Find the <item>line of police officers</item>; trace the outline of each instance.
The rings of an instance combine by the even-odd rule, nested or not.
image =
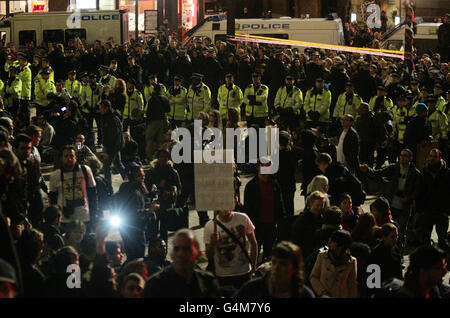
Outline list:
[[[220,115],[225,123],[228,108],[234,108],[245,115],[248,127],[255,125],[265,127],[269,119],[273,119],[282,127],[291,129],[298,128],[303,121],[306,128],[317,127],[319,131],[334,135],[339,131],[340,118],[345,114],[350,114],[357,118],[362,100],[354,91],[353,82],[347,82],[345,92],[339,95],[335,107],[331,105],[332,97],[322,78],[317,79],[314,87],[306,91],[304,98],[301,90],[294,85],[295,79],[291,76],[285,77],[285,85],[279,88],[276,94],[273,107],[268,106],[269,87],[261,83],[261,73],[252,73],[252,83],[245,88],[244,92],[235,84],[233,74],[225,75],[225,83],[218,88],[217,97]],[[211,107],[211,90],[202,80],[203,74],[194,73],[188,88],[182,86],[183,77],[174,76],[173,85],[168,89],[159,82],[156,75],[151,75],[142,93],[137,88],[133,78],[128,79],[126,85],[126,102],[122,114],[125,131],[130,127],[131,136],[135,135],[134,127],[147,111],[155,85],[160,85],[162,94],[169,99],[171,109],[167,116],[173,125],[180,126],[185,122],[197,119],[200,112],[208,112]],[[447,142],[449,106],[443,94],[441,84],[437,83],[431,93],[425,88],[419,89],[417,80],[411,80],[410,90],[401,92],[396,98],[396,106],[387,95],[387,89],[383,86],[378,86],[377,95],[369,99],[369,110],[383,117],[386,125],[391,127],[390,136],[396,145],[394,154],[400,149],[408,122],[415,114],[415,105],[420,102],[426,103],[429,108],[428,118],[432,126],[433,139]],[[78,100],[82,112],[92,129],[94,119],[101,128],[101,117],[99,111],[99,103],[104,96],[110,94],[116,86],[117,79],[109,73],[109,66],[101,66],[99,70],[100,77],[97,82],[97,74],[82,73],[77,77],[76,71],[69,71],[67,80],[63,82],[64,90],[69,96]],[[32,75],[30,66],[25,55],[20,55],[17,62],[5,64],[5,70],[9,66],[9,77],[6,83],[0,82],[0,94],[3,106],[15,117],[20,114],[25,122],[29,122],[29,104],[32,98]],[[53,77],[54,72],[48,64],[44,64],[34,80],[34,101],[38,115],[50,104],[48,93],[62,94],[56,88]],[[102,130],[98,130],[98,144],[102,139]]]

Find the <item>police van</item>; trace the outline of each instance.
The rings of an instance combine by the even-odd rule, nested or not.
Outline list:
[[[8,16],[0,21],[0,34],[5,43],[12,42],[18,47],[26,44],[27,42],[32,41],[39,46],[43,42],[57,42],[67,44],[69,40],[79,35],[80,39],[86,39],[87,43],[92,43],[96,40],[107,41],[109,37],[113,36],[115,42],[121,44],[127,41],[129,36],[128,27],[128,11],[124,10],[104,10],[100,11],[53,12],[37,13],[15,13]]]
[[[265,19],[235,19],[235,34],[251,35],[301,41],[339,45],[344,45],[344,35],[342,22],[340,18],[330,19],[320,18],[304,19],[286,17]],[[183,46],[196,37],[209,37],[214,43],[218,40],[226,41],[227,23],[226,16],[212,16],[203,20],[185,34],[186,37],[183,42]]]
[[[417,50],[417,54],[421,55],[425,53],[436,52],[438,51],[438,38],[437,34],[440,23],[418,23],[417,26],[417,31],[414,37],[414,46]],[[380,42],[380,43],[382,49],[404,51],[405,28],[405,24],[403,23],[384,35]]]

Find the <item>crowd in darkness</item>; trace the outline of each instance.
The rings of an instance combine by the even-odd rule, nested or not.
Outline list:
[[[185,45],[163,33],[158,36],[116,45],[113,38],[89,44],[77,37],[66,43],[44,43],[38,47],[32,41],[17,49],[12,42],[1,48],[0,57],[0,297],[243,297],[322,297],[345,298],[394,297],[449,298],[450,286],[442,280],[447,272],[450,183],[448,129],[450,110],[450,61],[447,49],[414,56],[410,69],[402,60],[377,56],[239,42],[222,42],[200,37]],[[228,128],[248,128],[279,127],[279,170],[271,176],[261,172],[269,164],[246,155],[245,162],[234,164],[235,210],[215,212],[218,216],[211,220],[206,211],[197,211],[205,245],[200,246],[192,231],[179,224],[195,203],[194,164],[171,161],[172,148],[181,141],[171,136],[174,129],[181,127],[194,131],[194,120],[200,120],[203,132],[217,128],[226,136]],[[367,46],[380,35],[367,29],[358,31],[351,24],[345,25],[347,44]],[[112,226],[104,219],[104,211],[117,211],[124,222],[119,228],[122,242],[105,241]],[[381,269],[380,288],[372,289],[366,284],[369,264],[378,264]],[[79,269],[81,288],[69,288],[67,267]],[[295,195],[305,196],[305,206],[294,212]],[[117,192],[113,187],[112,174],[120,174],[123,181]],[[168,231],[175,231],[169,261],[168,257]],[[449,18],[447,14],[439,32],[448,32]],[[367,194],[377,196],[364,212]],[[251,139],[243,134],[237,137],[248,147]],[[437,243],[431,239],[434,226],[438,237]],[[243,186],[243,174],[251,179]],[[409,267],[402,264],[409,254]],[[296,184],[301,183],[301,193],[296,192]],[[202,145],[210,147],[211,139]],[[202,259],[209,264],[203,269]]]

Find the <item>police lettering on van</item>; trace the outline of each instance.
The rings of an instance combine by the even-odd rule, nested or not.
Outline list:
[[[289,29],[290,25],[289,24],[271,23],[257,23],[255,24],[236,24],[236,30],[257,30],[262,29],[260,30],[280,29]]]

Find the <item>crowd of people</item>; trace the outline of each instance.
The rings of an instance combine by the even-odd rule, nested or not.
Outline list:
[[[265,45],[197,39],[183,47],[178,41],[153,38],[117,45],[112,38],[105,43],[96,41],[92,47],[76,37],[66,45],[54,42],[35,48],[33,41],[17,50],[11,42],[2,49],[0,132],[0,242],[0,296],[41,297],[333,297],[337,298],[394,297],[450,297],[449,287],[442,279],[447,271],[450,186],[448,122],[450,111],[450,61],[435,52],[413,57],[413,69],[409,69],[402,60],[376,56]],[[279,127],[280,166],[275,175],[263,174],[264,161],[239,163],[235,164],[234,185],[236,206],[234,211],[216,211],[217,217],[210,219],[206,211],[196,211],[204,231],[205,247],[201,246],[190,229],[179,229],[172,238],[171,261],[167,260],[169,229],[173,229],[173,215],[184,215],[195,202],[194,163],[174,163],[171,159],[172,148],[182,140],[172,139],[172,131],[180,126],[193,131],[194,120],[201,120],[202,129],[248,128]],[[124,222],[119,228],[123,244],[104,240],[111,229],[102,212],[119,215]],[[373,290],[366,282],[370,263],[381,267],[381,285]],[[298,181],[306,203],[298,215],[293,207]],[[67,267],[75,264],[75,282],[80,281],[81,288],[69,288]],[[368,212],[363,210],[367,191],[377,195]],[[120,174],[123,182],[117,192],[113,191],[112,174]],[[198,265],[203,249],[209,264],[205,271]],[[403,257],[411,252],[409,264],[404,276]],[[243,187],[241,172],[254,174]],[[437,244],[430,239],[434,225],[438,236]],[[46,176],[43,168],[53,168]]]

